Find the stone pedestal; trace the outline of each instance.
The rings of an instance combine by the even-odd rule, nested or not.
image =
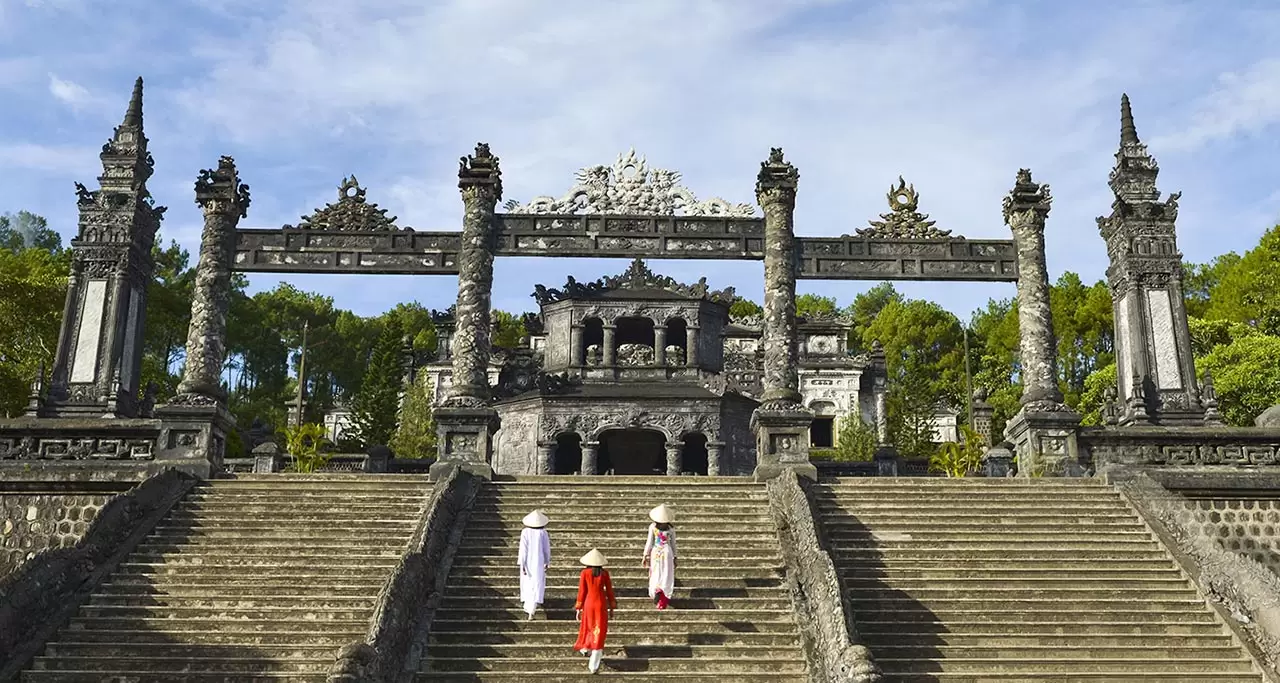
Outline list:
[[[437,426],[440,454],[437,461],[430,469],[430,476],[434,481],[455,468],[461,468],[469,473],[488,479],[492,477],[493,442],[492,436],[498,430],[500,422],[496,411],[490,407],[460,407],[447,405],[436,408],[434,415]]]
[[[1071,476],[1080,474],[1077,434],[1082,420],[1080,414],[1063,406],[1050,410],[1037,410],[1035,405],[1026,405],[1006,424],[1005,437],[1013,446],[1018,465],[1018,477],[1050,476]]]
[[[557,444],[555,441],[539,441],[537,444],[537,461],[535,465],[536,470],[536,474],[543,475],[551,474],[554,470],[554,457]]]
[[[989,478],[1001,478],[1008,477],[1012,469],[1014,453],[1004,442],[988,449],[982,458],[982,468],[984,475]]]
[[[205,479],[222,473],[227,434],[235,427],[235,420],[223,404],[213,402],[203,403],[170,403],[155,408],[155,416],[161,420],[161,429],[156,450],[155,465],[158,469],[173,468]]]
[[[594,442],[584,442],[581,446],[581,469],[580,474],[585,475],[594,475],[598,473],[598,454],[601,443],[593,441]]]
[[[270,441],[259,445],[251,451],[254,459],[253,474],[267,474],[279,472],[283,469],[284,460],[277,444]]]
[[[794,470],[798,475],[817,480],[817,468],[809,461],[809,430],[812,420],[812,413],[798,405],[785,407],[770,407],[762,406],[753,413],[750,426],[756,436],[757,462],[754,475],[757,480],[772,479],[786,470]]]
[[[897,477],[900,473],[899,469],[900,457],[896,447],[890,444],[879,444],[873,454],[873,462],[875,462],[877,467],[877,476],[882,477]]]
[[[708,476],[718,476],[720,472],[723,450],[726,444],[723,442],[708,442],[706,447],[707,449],[707,472]]]
[[[364,471],[368,473],[385,473],[389,471],[393,453],[389,447],[385,445],[373,445],[367,452],[367,456],[364,466]]]

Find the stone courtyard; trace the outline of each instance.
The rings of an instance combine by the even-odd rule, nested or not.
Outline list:
[[[205,217],[182,382],[176,398],[158,405],[140,379],[152,244],[164,213],[146,188],[154,163],[143,128],[143,79],[138,79],[122,121],[104,147],[98,189],[76,186],[80,222],[53,372],[33,383],[27,415],[0,423],[0,681],[571,681],[586,678],[583,659],[572,652],[575,557],[594,546],[607,554],[620,597],[601,676],[652,681],[1117,681],[1222,683],[1280,681],[1280,588],[1275,547],[1280,424],[1227,428],[1219,417],[1211,377],[1196,375],[1175,230],[1179,195],[1157,190],[1158,166],[1137,134],[1129,99],[1123,96],[1111,213],[1097,221],[1107,246],[1119,372],[1102,427],[1085,427],[1060,392],[1043,240],[1053,199],[1047,186],[1020,169],[1001,207],[1012,240],[970,240],[937,227],[903,179],[888,193],[890,211],[850,236],[798,236],[794,217],[800,173],[776,147],[759,166],[754,204],[700,197],[634,152],[582,171],[568,192],[504,204],[499,159],[483,142],[459,162],[460,232],[402,229],[350,178],[334,203],[280,229],[241,229],[251,198],[230,156],[197,175],[194,196]],[[436,390],[439,451],[426,474],[380,447],[359,458],[353,474],[284,474],[277,451],[255,450],[250,472],[236,471],[225,458],[231,418],[222,386],[232,274],[247,271],[458,275],[457,302],[443,329],[446,354],[421,375]],[[847,354],[845,321],[797,316],[797,279],[1016,282],[1021,409],[985,451],[981,477],[899,477],[899,458],[886,436],[883,374],[877,357]],[[535,290],[541,327],[517,353],[495,360],[490,335],[494,259],[513,255],[632,258],[620,275]],[[763,260],[763,316],[749,321],[728,316],[733,293],[665,277],[652,262],[676,258]],[[677,509],[681,551],[675,609],[653,610],[638,563],[646,510],[662,501]],[[544,618],[525,621],[517,603],[516,546],[522,516],[535,507],[550,514],[553,558]],[[866,476],[828,476],[809,458],[815,422],[852,416],[872,426],[879,445]]]

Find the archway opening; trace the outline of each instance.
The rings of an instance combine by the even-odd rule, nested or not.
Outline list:
[[[828,449],[835,447],[835,415],[836,407],[834,403],[826,401],[815,401],[809,406],[815,415],[810,427],[810,448]]]
[[[704,476],[708,474],[708,461],[707,440],[706,436],[700,433],[690,433],[683,438],[682,451],[682,472]]]
[[[598,471],[606,474],[627,475],[662,475],[666,473],[665,437],[661,432],[643,429],[606,430],[600,437],[600,449],[598,457]]]
[[[602,319],[593,317],[584,320],[579,352],[579,358],[583,359],[583,363],[587,365],[598,365],[601,361],[604,338]],[[593,346],[596,350],[595,354],[588,352]]]
[[[557,436],[556,443],[552,458],[551,469],[552,473],[558,475],[568,475],[578,473],[581,468],[581,461],[582,455],[580,434],[568,431]]]
[[[677,347],[680,351],[667,354],[667,361],[669,365],[678,366],[684,366],[687,358],[687,322],[681,318],[671,318],[666,323],[667,330],[665,343],[667,347]]]

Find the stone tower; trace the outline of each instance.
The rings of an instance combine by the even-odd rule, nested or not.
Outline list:
[[[78,415],[138,417],[142,400],[139,385],[147,291],[154,267],[151,250],[165,208],[155,206],[146,185],[154,166],[143,130],[142,98],[143,82],[137,79],[124,119],[100,153],[103,168],[98,190],[91,191],[77,183],[79,221],[77,237],[72,240],[72,265],[48,398],[40,413],[53,416]]]
[[[1197,385],[1182,284],[1182,256],[1177,249],[1175,227],[1180,193],[1172,193],[1162,202],[1156,184],[1159,167],[1138,137],[1127,95],[1121,97],[1121,137],[1115,165],[1108,182],[1115,196],[1111,214],[1097,219],[1100,232],[1106,242],[1110,263],[1106,273],[1113,298],[1118,384],[1119,424],[1202,425],[1206,416]]]

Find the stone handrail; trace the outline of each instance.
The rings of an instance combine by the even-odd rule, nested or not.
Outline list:
[[[1216,538],[1204,533],[1185,504],[1186,500],[1170,492],[1145,473],[1113,469],[1107,475],[1144,519],[1208,598],[1222,618],[1264,668],[1269,681],[1280,681],[1280,578],[1255,560],[1222,547]]]
[[[788,586],[796,611],[807,656],[810,661],[810,681],[838,683],[874,683],[881,680],[881,674],[868,649],[857,642],[857,635],[851,611],[847,605],[835,565],[820,539],[807,493],[795,471],[787,470],[767,483],[771,512],[775,521],[787,569]]]
[[[365,640],[344,645],[337,653],[328,675],[329,683],[389,683],[412,678],[411,668],[420,660],[434,614],[443,596],[445,584],[468,513],[482,481],[459,468],[453,468],[432,487],[426,509],[404,555],[380,592]]]
[[[0,582],[0,680],[14,680],[61,624],[71,617],[97,586],[145,537],[195,483],[195,478],[174,470],[167,470],[149,478],[107,501],[86,532],[73,547],[48,550],[38,554]]]
[[[1099,471],[1109,466],[1178,467],[1252,467],[1263,468],[1280,466],[1280,429],[1251,427],[1175,427],[1129,426],[1125,427],[1086,427],[1079,430],[1078,440],[1082,460],[1092,464]]]

